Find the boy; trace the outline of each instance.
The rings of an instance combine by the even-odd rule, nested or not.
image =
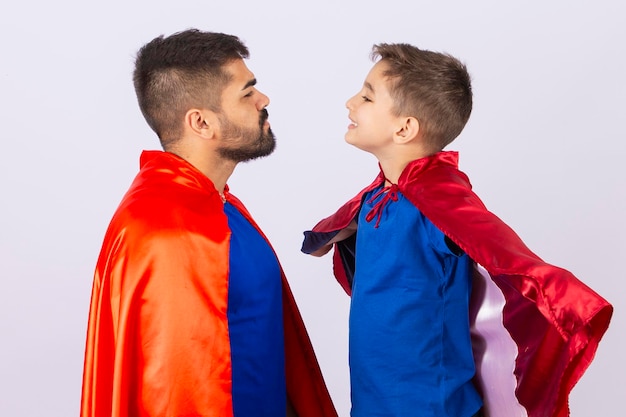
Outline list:
[[[381,172],[372,184],[306,234],[302,251],[321,257],[335,245],[334,266],[337,279],[352,298],[349,325],[349,351],[353,417],[373,416],[466,417],[483,414],[495,417],[516,415],[541,416],[567,416],[567,395],[587,367],[609,322],[613,307],[568,272],[546,264],[533,254],[510,228],[488,211],[475,195],[466,176],[457,169],[457,153],[441,151],[461,133],[472,111],[471,80],[464,65],[449,55],[419,49],[407,44],[375,44],[371,57],[379,58],[369,73],[360,92],[346,102],[351,123],[345,136],[347,142],[377,157]],[[472,349],[470,295],[477,264],[483,266],[505,296],[504,325],[517,346],[514,374],[519,408],[496,409],[499,400],[490,400],[492,385],[479,383],[480,395],[473,381],[483,351]],[[490,348],[490,337],[477,335],[475,341]],[[492,360],[497,368],[506,368],[501,360]]]

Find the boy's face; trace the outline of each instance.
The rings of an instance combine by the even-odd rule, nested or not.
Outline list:
[[[391,114],[394,102],[387,87],[389,79],[382,74],[387,68],[387,63],[383,60],[376,63],[368,74],[361,90],[354,96],[348,100],[346,104],[351,122],[345,135],[345,141],[365,151],[372,153],[376,156],[383,156],[384,150],[393,143],[393,134],[398,128],[400,118]]]

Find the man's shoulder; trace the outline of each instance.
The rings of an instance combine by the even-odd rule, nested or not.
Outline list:
[[[175,184],[149,184],[142,183],[132,185],[120,203],[111,220],[107,235],[120,236],[126,240],[134,240],[146,242],[157,235],[159,239],[166,237],[176,239],[188,232],[213,236],[215,229],[225,229],[227,222],[219,196],[187,187],[179,186]]]

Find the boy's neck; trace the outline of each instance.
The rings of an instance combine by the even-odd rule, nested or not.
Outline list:
[[[386,179],[393,184],[397,184],[400,176],[408,164],[416,160],[432,155],[432,153],[422,153],[418,153],[403,155],[396,155],[395,157],[379,158],[378,159],[382,171]]]

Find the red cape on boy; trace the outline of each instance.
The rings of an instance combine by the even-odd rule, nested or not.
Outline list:
[[[440,152],[434,155],[414,161],[405,168],[398,181],[399,191],[438,228],[461,248],[479,265],[483,267],[502,293],[505,300],[502,314],[504,326],[517,347],[515,363],[510,367],[514,374],[515,397],[523,409],[518,415],[533,417],[564,417],[569,415],[568,395],[592,361],[600,340],[608,327],[613,309],[609,303],[566,270],[547,264],[529,250],[513,230],[487,209],[478,197],[471,190],[471,185],[466,175],[458,170],[458,152]],[[306,232],[302,250],[306,253],[313,253],[324,246],[355,219],[358,214],[364,194],[380,186],[385,180],[382,172],[373,183],[344,205],[333,215],[319,222],[310,232]],[[334,244],[334,274],[349,295],[354,267],[354,236]],[[485,398],[485,415],[492,417],[508,417],[512,415],[489,407],[491,402]],[[502,386],[483,386],[483,390],[503,390]],[[501,362],[491,360],[498,367],[503,367]],[[484,397],[489,397],[490,392],[483,392]]]
[[[141,156],[141,169],[119,206],[108,228],[95,272],[88,326],[81,407],[81,417],[195,416],[228,417],[233,415],[232,394],[231,353],[227,316],[228,298],[230,232],[222,201],[212,182],[189,163],[173,154],[159,151],[145,151]],[[287,397],[299,417],[337,417],[330,398],[303,322],[282,270],[282,283],[286,381]],[[258,229],[252,218],[241,202],[225,190],[228,200]]]

